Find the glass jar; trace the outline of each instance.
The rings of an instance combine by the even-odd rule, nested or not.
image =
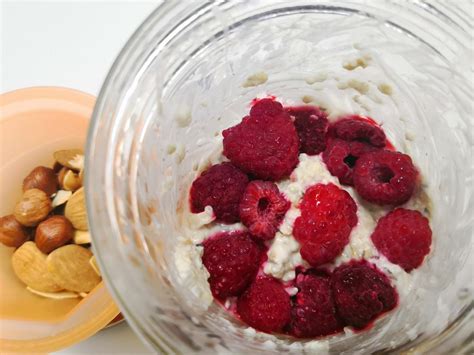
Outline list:
[[[228,351],[234,353],[325,352],[343,354],[449,351],[467,349],[472,331],[473,312],[472,255],[473,198],[472,171],[473,126],[472,111],[472,19],[469,4],[437,1],[248,1],[221,1],[163,2],[138,29],[117,58],[104,84],[97,102],[89,134],[86,172],[87,201],[95,251],[108,286],[131,326],[154,350],[169,353],[208,353]],[[182,214],[191,182],[213,154],[219,151],[220,131],[239,122],[253,98],[272,94],[291,103],[312,101],[341,108],[330,113],[352,112],[369,114],[382,123],[390,139],[398,149],[410,154],[421,172],[432,201],[431,224],[434,234],[432,253],[422,267],[414,272],[414,285],[406,291],[406,301],[390,316],[380,320],[371,330],[357,335],[346,333],[315,342],[260,335],[241,325],[214,303],[208,310],[198,297],[199,285],[180,283],[175,251],[176,244],[183,232]],[[199,260],[189,260],[188,266],[198,268]]]

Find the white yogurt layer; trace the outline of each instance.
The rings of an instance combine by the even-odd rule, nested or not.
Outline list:
[[[204,308],[207,308],[212,302],[213,298],[207,280],[209,278],[209,274],[203,264],[201,259],[203,251],[203,246],[197,246],[189,240],[180,240],[175,250],[174,259],[180,283],[185,287],[197,298],[201,300]]]
[[[362,52],[335,67],[310,74],[290,74],[294,78],[287,78],[284,73],[267,76],[265,84],[288,80],[301,80],[305,83],[301,90],[288,91],[278,88],[271,92],[253,92],[253,97],[264,97],[270,94],[284,94],[276,99],[288,107],[306,104],[323,106],[332,122],[344,114],[359,114],[373,117],[379,123],[382,119],[387,136],[398,148],[410,154],[410,149],[416,140],[403,118],[404,113],[399,104],[400,94],[397,86],[392,86],[389,76],[376,62],[376,55]],[[298,165],[288,179],[277,182],[279,189],[292,204],[273,239],[268,242],[267,260],[260,271],[286,283],[295,279],[295,270],[298,266],[309,267],[299,254],[300,246],[293,236],[293,226],[300,213],[298,205],[307,188],[318,183],[326,184],[331,183],[344,189],[352,196],[357,206],[358,223],[352,230],[349,243],[342,252],[328,267],[333,268],[350,260],[364,258],[373,263],[386,273],[398,290],[400,309],[412,300],[417,277],[417,270],[409,274],[380,255],[373,244],[370,237],[379,218],[388,212],[388,208],[373,205],[361,200],[352,187],[341,186],[337,178],[331,175],[321,157],[300,154]],[[192,215],[186,202],[180,218],[180,238],[174,250],[174,262],[177,270],[179,285],[194,297],[193,309],[197,303],[200,311],[205,312],[213,301],[207,280],[209,276],[201,262],[202,248],[200,244],[208,237],[218,232],[245,229],[241,223],[227,225],[214,222],[214,216],[209,205],[202,213]],[[221,137],[218,133],[196,149],[185,156],[194,160],[193,173],[197,175],[209,166],[223,161]],[[246,104],[236,101],[223,111],[228,117],[225,128],[237,124],[248,111]],[[316,340],[309,342],[295,341],[287,349],[310,352],[314,349],[323,350],[328,348],[327,340]],[[272,335],[264,334],[249,328],[244,337],[252,340],[259,339],[270,347],[283,345],[284,341]],[[425,207],[431,208],[425,190],[417,193],[404,207],[418,210],[426,214]],[[210,115],[209,105],[198,105],[201,115]],[[348,332],[338,336],[344,339],[359,336]],[[395,317],[383,317],[378,321],[396,321]],[[293,296],[297,290],[287,286],[287,292]],[[403,129],[405,134],[395,136],[391,133]],[[423,172],[423,162],[414,162]],[[397,140],[397,136],[406,137],[404,141]],[[232,333],[237,330],[236,326],[231,326]],[[216,88],[216,94],[225,92]],[[214,109],[219,109],[219,99]]]
[[[281,280],[285,283],[295,279],[295,270],[298,266],[311,267],[301,258],[299,242],[293,237],[293,227],[296,219],[300,216],[299,203],[306,190],[311,186],[320,183],[325,184],[332,183],[347,191],[356,202],[358,222],[351,232],[350,241],[341,254],[328,267],[332,269],[353,259],[366,259],[374,264],[388,276],[398,291],[400,308],[406,303],[410,293],[414,291],[416,282],[412,274],[407,273],[400,267],[391,263],[377,251],[370,238],[379,217],[387,212],[387,208],[377,207],[362,201],[353,188],[340,185],[338,179],[330,174],[320,155],[314,156],[300,154],[299,163],[289,178],[277,183],[280,190],[291,203],[291,207],[287,212],[274,238],[268,242],[267,260],[260,271]],[[192,305],[193,309],[205,313],[214,300],[207,280],[209,275],[201,260],[203,249],[201,244],[206,238],[220,232],[246,229],[241,223],[229,225],[214,222],[215,218],[212,207],[207,206],[203,212],[196,214],[191,213],[187,205],[182,218],[182,235],[175,249],[174,259],[181,286],[187,289],[196,299]],[[250,341],[260,341],[264,349],[276,351],[286,342],[273,335],[259,332],[249,327],[242,330],[242,335]],[[329,344],[326,339],[307,341],[296,341],[289,345],[289,352],[309,354],[313,353],[324,354],[328,352]],[[424,192],[418,192],[405,207],[422,210],[426,208],[428,200]],[[227,320],[220,319],[221,326],[233,332],[239,329]],[[290,296],[297,295],[298,289],[290,284],[284,288]],[[352,337],[357,336],[350,328],[346,327],[343,334],[337,337]],[[228,310],[236,298],[225,301],[225,306]],[[411,333],[416,334],[416,329],[412,329]]]
[[[353,188],[340,185],[338,179],[330,174],[320,155],[312,156],[300,154],[299,163],[289,178],[278,183],[280,191],[291,201],[292,205],[285,217],[275,237],[272,241],[267,253],[268,259],[264,267],[264,273],[288,282],[295,278],[295,268],[300,265],[308,267],[307,263],[302,259],[299,252],[300,246],[293,236],[292,231],[295,220],[300,214],[298,207],[299,202],[307,188],[318,183],[326,184],[331,183],[349,192],[358,206],[357,214],[358,218],[358,223],[353,229],[350,236],[350,241],[342,253],[335,261],[335,266],[353,259],[368,258],[379,255],[369,236],[377,224],[370,211],[359,202]]]
[[[389,139],[397,149],[409,154],[430,185],[423,187],[433,200],[430,223],[433,231],[432,251],[421,267],[408,274],[382,257],[373,256],[368,258],[390,276],[401,296],[399,308],[377,321],[373,328],[363,333],[345,333],[313,344],[328,344],[332,354],[355,355],[404,345],[418,336],[417,344],[439,334],[460,315],[472,293],[470,272],[472,248],[467,247],[472,237],[472,197],[469,193],[469,168],[465,163],[466,151],[473,147],[469,133],[472,102],[465,81],[469,53],[457,50],[462,45],[443,48],[439,56],[427,45],[420,44],[420,37],[407,35],[411,29],[419,33],[426,33],[413,21],[398,21],[398,26],[388,26],[385,15],[402,8],[395,5],[386,13],[367,1],[354,1],[350,6],[375,15],[369,19],[364,16],[339,16],[339,12],[324,11],[316,14],[309,10],[302,16],[285,11],[284,16],[266,16],[259,19],[250,18],[250,26],[229,26],[219,39],[200,46],[196,56],[187,57],[169,80],[162,82],[161,74],[156,77],[160,86],[166,83],[166,94],[158,107],[164,117],[177,117],[174,122],[157,120],[151,115],[157,130],[165,128],[165,135],[158,136],[171,144],[165,166],[157,155],[155,169],[148,172],[151,186],[158,182],[166,193],[159,194],[163,229],[159,229],[169,243],[164,253],[172,255],[166,266],[176,293],[183,296],[182,305],[199,303],[203,293],[187,283],[202,283],[201,291],[207,288],[206,273],[193,258],[199,258],[199,254],[185,252],[215,230],[209,225],[189,229],[181,220],[189,217],[188,212],[179,211],[177,221],[175,207],[188,198],[181,193],[188,188],[191,179],[210,163],[211,152],[215,148],[222,153],[222,146],[213,143],[223,130],[236,124],[248,113],[250,102],[256,97],[274,95],[288,105],[314,104],[325,108],[331,121],[343,114],[363,114],[373,118],[382,125]],[[201,321],[202,326],[192,328],[187,335],[208,331],[221,338],[213,338],[235,353],[243,347],[258,348],[261,332],[249,332],[248,336],[240,336],[245,327],[236,322],[230,327],[221,327],[224,317],[214,307],[204,312],[188,307],[189,313]],[[264,271],[282,279],[292,278],[293,263],[283,261],[298,256],[296,245],[291,239],[291,229],[299,210],[292,206],[269,250],[271,254]],[[350,243],[334,263],[339,264],[353,257],[368,257],[374,250],[369,237],[375,220],[387,210],[360,203],[357,199],[359,224],[352,231]],[[305,341],[265,335],[268,347],[283,353],[295,348],[301,349]],[[293,202],[301,192],[294,184],[295,192],[279,186]],[[216,13],[225,23],[234,24],[235,19]],[[186,145],[184,160],[177,146],[180,142]],[[406,206],[423,209],[424,199],[419,197],[420,207],[413,203]],[[156,135],[150,133],[147,143],[154,146]],[[202,223],[209,222],[209,215],[202,215]],[[194,269],[205,276],[193,277]],[[285,258],[285,247],[289,250],[290,257]],[[412,10],[421,10],[417,3]],[[177,244],[177,234],[183,238]]]
[[[312,156],[300,154],[299,163],[289,178],[276,183],[280,190],[291,203],[291,207],[286,214],[274,239],[268,242],[267,260],[262,267],[264,273],[286,282],[295,279],[295,271],[298,266],[309,267],[300,254],[300,245],[293,235],[293,228],[295,221],[300,215],[298,205],[305,191],[311,186],[320,183],[325,184],[332,183],[347,191],[353,198],[357,205],[358,224],[351,230],[350,241],[341,254],[328,267],[333,268],[353,259],[366,259],[374,263],[387,273],[399,290],[401,300],[412,286],[411,275],[398,266],[392,264],[384,257],[380,255],[371,240],[371,235],[376,225],[378,218],[386,213],[387,208],[375,206],[361,200],[352,187],[340,185],[338,179],[330,174],[320,155]],[[208,237],[219,232],[246,229],[241,223],[229,225],[217,223],[212,223],[215,218],[211,207],[207,206],[203,212],[194,215],[188,210],[184,219],[183,237],[178,244],[175,253],[175,260],[178,271],[184,283],[189,287],[191,292],[208,306],[211,302],[212,298],[207,281],[208,274],[201,262],[202,248],[199,244]],[[426,195],[420,192],[408,203],[406,207],[423,210],[426,205]]]
[[[273,240],[270,248],[267,253],[268,259],[263,268],[265,274],[271,275],[284,281],[289,281],[295,279],[295,268],[300,265],[306,265],[301,257],[299,252],[300,246],[298,242],[294,239],[292,235],[285,235],[279,232],[278,232]]]

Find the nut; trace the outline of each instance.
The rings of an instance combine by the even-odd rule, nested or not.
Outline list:
[[[87,244],[91,243],[91,237],[89,232],[88,231],[74,230],[73,239],[74,243],[77,244]]]
[[[63,166],[74,170],[79,171],[83,169],[84,163],[84,157],[82,149],[69,149],[67,150],[62,150],[54,152],[53,156],[56,161]]]
[[[39,166],[34,169],[27,175],[23,181],[23,191],[31,189],[38,189],[44,191],[49,197],[57,191],[57,181],[56,176],[53,170],[49,168],[41,166]]]
[[[6,246],[15,248],[20,247],[23,243],[27,241],[29,237],[27,230],[17,221],[13,215],[9,215],[0,218],[0,242]]]
[[[64,177],[67,171],[71,170],[65,167],[60,167],[62,168],[58,171],[57,180],[59,184],[59,186],[62,190],[63,186],[62,188]]]
[[[46,218],[51,211],[52,207],[51,201],[48,196],[44,191],[37,189],[31,189],[24,192],[22,199],[16,204],[14,211],[14,216],[18,222],[25,226],[34,226]]]
[[[74,231],[73,227],[70,221],[62,215],[55,215],[42,222],[37,226],[35,236],[35,242],[37,246],[42,252],[47,254],[56,249],[66,244],[72,239]]]
[[[87,231],[88,229],[87,215],[85,202],[84,189],[82,186],[81,188],[74,192],[67,202],[64,213],[65,217],[71,222],[75,229]]]
[[[69,166],[73,169],[77,171],[83,170],[84,168],[84,164],[85,158],[83,154],[77,154],[73,159],[69,161]]]
[[[77,245],[72,244],[64,246],[53,251],[47,258],[47,264],[48,270],[58,285],[67,290],[80,293],[83,292],[89,292],[100,283],[101,279],[93,269],[89,261],[92,256],[92,251]]]
[[[79,177],[81,184],[82,187],[84,183],[84,169],[81,169],[79,172]]]
[[[63,190],[70,191],[74,191],[78,189],[82,186],[81,177],[80,179],[79,174],[76,174],[71,170],[63,167],[60,171],[58,175],[58,179],[60,186]]]
[[[53,167],[52,168],[55,173],[58,174],[59,172],[63,167],[61,164],[56,161],[53,165]]]
[[[28,241],[15,251],[12,256],[12,267],[17,277],[24,283],[31,288],[43,292],[57,292],[62,290],[63,288],[54,281],[51,274],[48,271],[46,260],[46,255],[39,250],[34,242]]]
[[[27,286],[26,289],[32,293],[40,296],[45,298],[56,299],[67,299],[76,298],[80,297],[80,295],[74,292],[67,291],[53,292],[43,292],[35,290],[30,287]]]
[[[93,255],[90,259],[89,261],[92,267],[99,277],[100,276],[101,276],[100,270],[96,260],[95,255]]]
[[[52,201],[52,207],[53,209],[57,207],[66,203],[72,195],[72,191],[58,190]]]

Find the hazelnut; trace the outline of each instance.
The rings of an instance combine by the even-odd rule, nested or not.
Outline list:
[[[6,246],[15,248],[20,247],[23,243],[27,241],[29,237],[27,230],[17,221],[13,215],[9,215],[0,218],[0,242]]]
[[[31,189],[24,192],[22,199],[16,204],[14,211],[14,216],[16,220],[20,223],[25,226],[34,226],[45,219],[48,215],[52,209],[51,201],[48,196],[44,191],[37,189]]]
[[[64,245],[70,241],[74,234],[74,230],[70,221],[63,216],[55,215],[42,222],[37,226],[35,236],[35,242],[39,250],[46,254]]]
[[[56,161],[54,162],[56,163],[54,163],[52,168],[55,173],[58,174],[59,172],[63,167],[61,164]]]
[[[41,166],[39,166],[34,169],[27,175],[23,181],[23,191],[31,189],[38,189],[43,191],[49,196],[57,192],[57,183],[56,176],[53,170],[49,168]]]
[[[63,167],[60,171],[58,175],[58,181],[60,186],[63,190],[70,191],[74,191],[80,188],[82,185],[81,179],[78,174],[75,173],[71,170],[67,168]]]

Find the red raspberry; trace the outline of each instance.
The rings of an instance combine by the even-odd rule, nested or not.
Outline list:
[[[339,139],[330,139],[326,149],[323,153],[323,159],[328,169],[332,175],[338,177],[340,183],[343,184],[353,186],[353,169],[358,158],[363,154],[378,149],[366,143],[355,141],[350,142]]]
[[[311,265],[315,267],[323,265],[331,262],[339,256],[349,242],[350,228],[344,225],[340,230],[336,231],[331,234],[324,234],[323,237],[319,237],[316,241],[312,240],[302,245],[300,249],[300,253],[303,259],[307,261]]]
[[[348,141],[358,141],[367,143],[375,147],[384,147],[386,143],[386,136],[382,129],[367,119],[356,115],[350,115],[339,120],[332,124],[329,130],[331,136]]]
[[[236,166],[255,177],[265,180],[278,180],[290,174],[298,162],[298,152],[299,146],[297,133],[290,116],[283,111],[276,114],[277,110],[273,109],[280,103],[265,99],[259,101],[254,107],[251,116],[244,117],[241,123],[223,131],[224,155]]]
[[[362,155],[357,161],[353,173],[353,177],[355,188],[361,197],[368,201],[381,205],[398,205],[407,202],[411,197],[415,188],[418,173],[409,156],[398,152],[394,152],[386,150],[378,150]]]
[[[255,329],[266,332],[274,332],[281,331],[283,327],[289,323],[291,309],[290,298],[283,285],[276,279],[269,277],[258,277],[250,286],[239,298],[237,302],[237,311],[243,321]]]
[[[235,231],[233,232],[222,232],[209,238],[203,243],[204,249],[202,260],[210,275],[209,282],[212,292],[216,298],[221,299],[231,296],[236,296],[243,292],[255,276],[259,268],[262,251],[260,247],[251,237],[247,231]]]
[[[329,222],[333,219],[343,220],[352,227],[357,224],[357,214],[356,216],[357,207],[351,196],[346,191],[331,183],[327,184],[320,183],[307,188],[300,204],[301,215],[305,217],[312,217],[323,222]]]
[[[285,109],[289,114],[295,118],[294,123],[299,137],[300,145],[300,152],[310,155],[316,155],[322,152],[326,147],[326,133],[328,126],[327,114],[315,106],[302,106],[300,107],[290,107]]]
[[[351,196],[345,191],[333,184],[318,184],[311,187],[306,191],[300,204],[301,216],[296,219],[293,230],[294,237],[300,242],[301,246],[300,252],[303,258],[313,266],[318,266],[332,261],[340,254],[348,243],[351,230],[357,223],[357,207]]]
[[[275,116],[282,112],[283,112],[283,106],[277,101],[268,98],[264,98],[256,101],[253,105],[250,111],[250,117],[257,117],[265,115],[268,116]]]
[[[338,318],[330,285],[329,277],[307,274],[309,275],[299,274],[296,280],[296,285],[299,289],[292,310],[291,329],[291,333],[297,337],[304,338],[322,336],[336,333],[341,330],[343,326]]]
[[[409,272],[421,265],[425,256],[430,252],[430,248],[432,237],[432,232],[430,228],[428,219],[423,216],[421,212],[399,208],[379,219],[378,223],[371,237],[374,244],[379,251],[386,256],[389,261],[402,267],[405,271]]]
[[[193,183],[190,192],[191,209],[193,213],[198,213],[204,211],[205,206],[211,206],[217,219],[223,222],[230,223],[239,221],[239,205],[244,191],[248,183],[248,176],[230,163],[226,162],[211,167],[202,173]]]
[[[278,228],[291,204],[285,198],[280,192],[276,184],[266,181],[252,181],[247,186],[240,204],[240,217],[243,224],[249,228],[250,233],[254,236],[263,240],[273,239]]]
[[[379,270],[373,265],[363,260],[361,261],[352,261],[336,268],[333,273],[331,279],[331,285],[338,313],[348,325],[358,328],[363,328],[378,316],[384,312],[391,310],[397,305],[398,296],[396,291],[385,274]]]

